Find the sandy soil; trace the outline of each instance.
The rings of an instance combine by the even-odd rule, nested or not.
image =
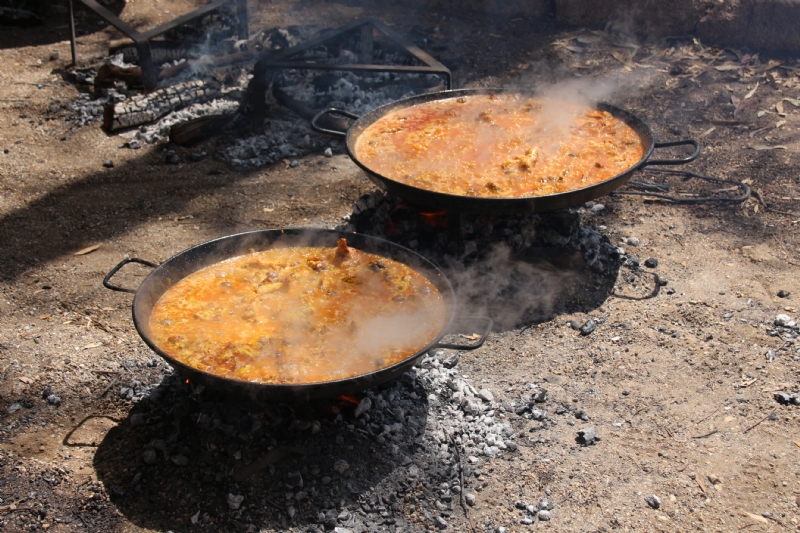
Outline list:
[[[705,145],[691,170],[722,178],[746,180],[758,195],[743,204],[676,205],[618,196],[600,199],[607,208],[593,219],[616,245],[629,236],[639,238],[639,247],[621,244],[641,258],[658,258],[657,273],[669,282],[654,298],[633,287],[653,282],[620,270],[616,286],[591,308],[523,329],[494,332],[484,348],[462,355],[460,367],[473,381],[491,388],[502,402],[514,399],[529,381],[549,389],[548,410],[566,409],[556,426],[518,420],[520,448],[514,460],[491,463],[482,473],[487,483],[470,515],[471,524],[482,531],[485,516],[512,531],[522,531],[514,501],[549,490],[554,519],[535,526],[556,531],[778,531],[797,530],[800,489],[798,406],[779,405],[772,396],[779,390],[797,394],[800,351],[787,328],[775,334],[774,319],[781,312],[797,318],[800,202],[800,106],[800,63],[793,57],[737,58],[748,51],[723,51],[681,39],[626,47],[621,37],[557,28],[550,20],[494,19],[474,13],[417,11],[369,2],[277,2],[252,5],[251,28],[298,24],[335,26],[361,16],[375,15],[416,40],[453,69],[458,87],[527,85],[542,78],[611,79],[620,89],[609,98],[650,123],[660,141],[693,136]],[[270,227],[334,227],[372,185],[346,156],[309,156],[293,169],[284,164],[256,171],[237,172],[214,159],[168,167],[160,146],[120,150],[121,139],[104,134],[97,124],[74,129],[48,109],[74,100],[79,92],[67,79],[69,51],[63,15],[57,11],[42,29],[0,29],[0,384],[0,519],[5,530],[106,531],[192,530],[188,517],[151,518],[174,503],[169,480],[158,503],[136,499],[137,509],[115,503],[96,470],[96,447],[134,408],[114,388],[123,367],[152,380],[162,371],[147,366],[153,355],[135,334],[130,315],[130,296],[102,289],[101,278],[122,258],[135,256],[159,262],[199,242],[241,231]],[[127,3],[122,15],[144,26],[173,17],[194,3],[157,1],[136,0]],[[82,63],[98,61],[114,31],[83,32],[78,45]],[[585,448],[575,444],[576,430],[589,425],[596,427],[601,442]],[[582,337],[565,323],[600,318],[596,332]],[[130,269],[118,282],[134,288],[148,270]],[[470,530],[465,516],[453,516],[451,530]],[[58,407],[42,398],[46,386],[61,399]],[[433,526],[409,511],[408,519],[425,529]],[[656,511],[643,498],[654,493],[662,502]],[[578,409],[586,412],[588,423],[570,416]],[[279,531],[280,524],[266,522],[257,527]],[[214,140],[196,148],[214,153]],[[100,247],[84,256],[75,253],[96,244]],[[87,415],[102,415],[77,428]]]

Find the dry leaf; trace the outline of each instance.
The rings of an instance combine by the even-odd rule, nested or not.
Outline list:
[[[744,511],[742,511],[742,515],[747,517],[753,520],[763,523],[768,523],[768,520],[762,516],[751,513]]]
[[[786,150],[790,149],[786,146],[782,145],[770,146],[762,144],[756,144],[752,145],[749,145],[748,148],[759,151],[766,150],[781,149]]]
[[[263,210],[263,212],[269,213],[274,211],[274,208],[270,208],[264,207]]]
[[[752,183],[752,179],[748,178],[744,180],[742,180],[742,183],[747,185]]]
[[[800,441],[793,441],[796,446],[800,447]]]
[[[39,316],[40,321],[41,320],[48,320],[53,317],[49,314],[43,314]]]
[[[737,64],[731,63],[728,63],[714,67],[719,71],[732,71],[737,70],[741,67]]]
[[[32,383],[32,381],[34,381],[27,377],[19,377],[19,381],[23,383],[28,384]]]
[[[624,65],[629,67],[633,67],[630,56],[621,52],[615,51],[611,52],[612,57]]]
[[[564,47],[564,48],[574,53],[584,53],[586,50],[583,48],[578,46],[568,45]]]
[[[759,110],[757,113],[757,117],[761,118],[762,117],[768,112],[764,110]]]
[[[83,347],[82,350],[84,350],[101,347],[104,345],[101,343],[92,343],[94,344],[90,344]]]
[[[748,92],[744,97],[745,100],[750,99],[755,93],[759,86],[760,82],[757,82],[756,84],[751,91]]]
[[[791,98],[785,98],[782,100],[790,103],[794,106],[796,107],[800,107],[800,100]]]
[[[783,101],[779,101],[779,102],[775,104],[775,108],[778,114],[782,116],[785,116]]]
[[[766,65],[756,68],[755,71],[758,74],[767,72],[783,64],[783,61],[777,60],[770,60]]]
[[[787,121],[785,120],[780,120],[775,124],[775,128],[778,128],[786,124]]]
[[[716,127],[712,127],[700,134],[700,137],[704,137],[710,134],[714,131],[715,131]]]
[[[741,99],[734,94],[732,94],[731,97],[731,101],[734,105],[738,107],[741,102]]]
[[[93,245],[80,250],[74,253],[75,256],[85,255],[90,253],[98,249],[103,245],[100,244],[96,244],[98,245]]]
[[[468,340],[479,340],[481,337],[481,335],[476,333],[474,333],[470,335],[460,335],[464,338]]]

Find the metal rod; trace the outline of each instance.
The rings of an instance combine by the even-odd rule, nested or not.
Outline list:
[[[76,37],[76,33],[74,17],[74,13],[73,0],[69,0],[69,7],[70,29],[70,39],[72,62],[72,66],[75,67],[77,66],[77,58]]]

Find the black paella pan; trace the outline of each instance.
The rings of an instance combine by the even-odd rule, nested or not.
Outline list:
[[[491,319],[478,317],[456,317],[455,298],[453,288],[449,281],[432,263],[409,249],[376,237],[323,229],[275,229],[243,233],[224,237],[201,244],[181,252],[159,265],[137,258],[125,259],[110,271],[103,281],[104,286],[113,290],[134,293],[132,312],[134,324],[140,336],[148,346],[166,360],[185,378],[219,392],[241,395],[253,400],[303,401],[315,398],[329,398],[370,388],[395,378],[411,368],[428,350],[435,348],[474,349],[482,345],[492,325]],[[253,251],[261,251],[278,246],[304,246],[335,247],[338,239],[345,237],[349,247],[397,261],[409,266],[426,277],[440,292],[444,300],[447,314],[444,327],[430,343],[413,355],[391,366],[350,378],[332,381],[297,384],[274,384],[256,383],[223,377],[191,367],[165,353],[152,340],[150,333],[150,317],[157,301],[173,285],[192,273],[225,260]],[[440,343],[441,339],[450,330],[454,322],[454,321],[482,322],[483,336],[472,345],[459,345]],[[124,288],[111,284],[110,280],[123,266],[132,262],[155,268],[136,289]]]
[[[692,162],[700,153],[700,143],[694,139],[657,143],[650,127],[642,120],[626,110],[604,103],[596,104],[596,109],[608,112],[632,128],[640,138],[644,154],[638,162],[623,172],[599,183],[565,192],[538,196],[503,198],[492,198],[450,194],[416,187],[402,183],[372,170],[359,159],[355,149],[358,138],[369,126],[392,111],[439,100],[478,95],[509,93],[516,92],[499,89],[461,89],[418,95],[383,105],[361,116],[333,108],[322,111],[313,119],[311,125],[316,131],[345,137],[346,149],[351,159],[365,171],[370,180],[383,190],[420,206],[450,210],[455,212],[493,214],[520,214],[552,211],[581,204],[605,195],[626,183],[637,170],[649,165],[677,165]],[[693,154],[681,159],[650,160],[655,149],[682,145],[694,146]],[[319,126],[319,119],[328,114],[342,115],[355,120],[346,132],[327,129]],[[535,93],[515,91],[529,97]]]

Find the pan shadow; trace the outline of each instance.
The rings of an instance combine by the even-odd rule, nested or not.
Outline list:
[[[426,427],[429,408],[424,388],[413,373],[408,373],[362,395],[371,399],[372,408],[357,418],[353,414],[359,398],[342,397],[302,404],[257,404],[245,398],[218,395],[186,383],[173,373],[131,410],[129,418],[108,432],[95,453],[94,467],[118,511],[134,524],[147,529],[182,531],[261,530],[285,530],[290,527],[333,529],[336,525],[360,531],[381,521],[399,528],[408,524],[397,502],[413,489],[407,469],[425,460],[421,437]],[[399,408],[405,411],[404,423],[387,432],[382,413]],[[342,513],[343,508],[366,510],[366,514]]]

